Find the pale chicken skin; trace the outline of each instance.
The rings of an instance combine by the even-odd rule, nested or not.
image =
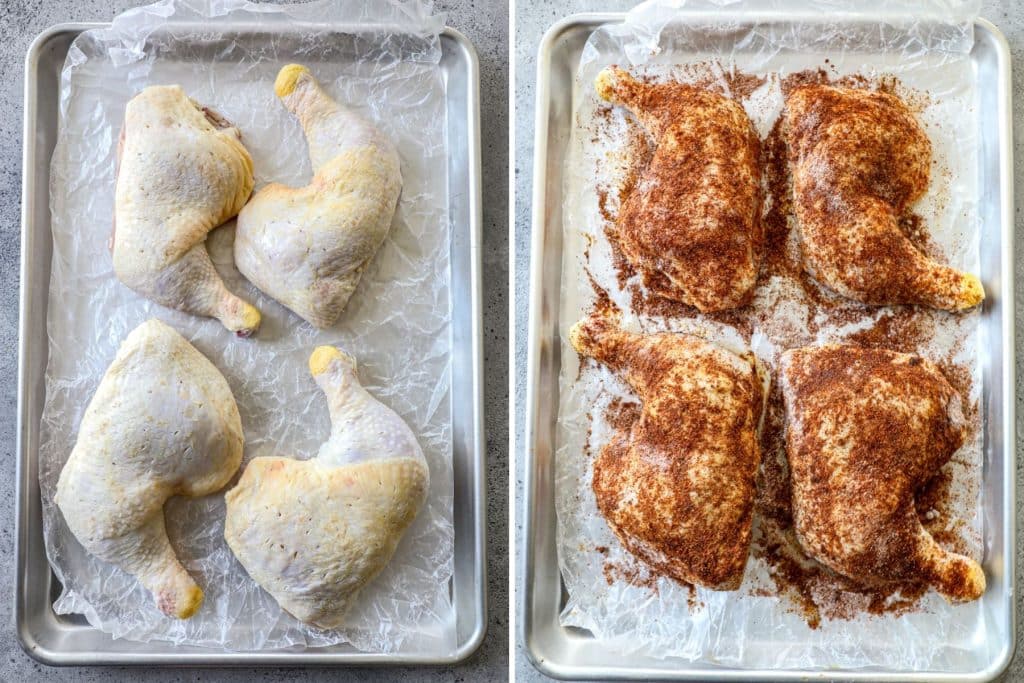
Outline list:
[[[253,334],[260,325],[260,311],[227,290],[206,250],[206,234],[238,214],[254,187],[252,159],[240,140],[240,132],[214,112],[195,103],[177,86],[150,86],[134,97],[127,105],[118,153],[113,244],[113,265],[118,278],[137,293],[161,305],[195,315],[217,318],[227,329],[243,337]]]
[[[123,342],[87,409],[73,450],[58,479],[56,501],[71,531],[89,553],[133,575],[152,593],[160,610],[171,617],[188,618],[199,608],[204,594],[179,561],[166,534],[163,506],[170,496],[206,496],[224,487],[240,466],[244,444],[239,411],[226,381],[219,371],[178,333],[155,319],[137,327]]]
[[[792,499],[797,540],[808,554],[836,572],[862,585],[927,583],[951,601],[975,600],[985,592],[985,576],[977,561],[943,549],[922,526],[914,506],[915,493],[934,476],[964,442],[967,429],[960,397],[935,365],[917,356],[882,350],[840,346],[822,346],[790,350],[782,356],[782,386],[787,415],[786,447],[792,481]]]
[[[684,583],[698,584],[716,590],[736,590],[741,584],[750,546],[756,474],[760,459],[759,434],[763,418],[768,378],[750,352],[741,355],[695,336],[671,333],[637,334],[621,330],[614,320],[595,315],[576,324],[570,332],[570,342],[581,355],[593,358],[623,377],[637,394],[643,409],[630,429],[618,431],[601,450],[594,463],[592,485],[600,511],[625,547],[657,572]]]
[[[399,156],[394,146],[376,126],[355,112],[337,103],[324,91],[306,67],[294,64],[283,67],[277,78],[274,90],[286,108],[298,118],[306,137],[314,175],[309,185],[297,189],[273,182],[258,191],[239,216],[235,245],[235,260],[241,272],[261,290],[318,328],[330,327],[337,321],[361,279],[361,275],[389,232],[402,186]]]
[[[643,274],[647,287],[661,296],[690,305],[705,313],[745,306],[752,297],[762,258],[764,230],[761,220],[762,192],[761,186],[760,141],[743,107],[721,94],[676,83],[650,84],[636,80],[619,67],[608,67],[597,76],[595,87],[600,98],[628,109],[644,127],[655,145],[653,156],[622,205],[615,230],[624,256]]]
[[[224,535],[231,549],[252,579],[274,597],[282,608],[301,621],[326,629],[340,626],[358,594],[389,563],[403,535],[425,501],[430,474],[421,449],[410,427],[393,411],[372,397],[359,383],[354,359],[335,347],[317,347],[310,359],[310,371],[327,398],[332,425],[331,435],[314,458],[305,461],[278,457],[258,457],[248,464],[237,485],[226,494],[227,512]]]
[[[979,278],[930,259],[900,229],[899,220],[928,189],[931,160],[931,143],[922,127],[901,99],[888,93],[820,85],[798,87],[787,97],[785,111],[794,202],[804,267],[811,276],[844,297],[872,305],[917,304],[952,311],[973,308],[985,298]]]

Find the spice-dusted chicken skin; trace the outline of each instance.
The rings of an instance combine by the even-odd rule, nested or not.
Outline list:
[[[736,590],[742,581],[750,543],[756,472],[760,458],[758,435],[763,414],[767,378],[760,373],[752,354],[740,355],[695,336],[667,333],[644,335],[624,331],[607,318],[595,317],[578,322],[569,335],[572,345],[582,355],[591,357],[623,376],[642,401],[642,413],[629,430],[619,431],[601,450],[594,464],[593,487],[599,509],[625,547],[657,571],[674,579],[719,590]]]
[[[720,311],[748,304],[758,275],[762,250],[760,141],[743,107],[718,93],[676,83],[649,84],[638,81],[619,68],[612,67],[600,72],[595,84],[599,97],[631,110],[656,144],[652,159],[623,203],[617,225],[618,238],[625,257],[642,272],[650,289],[659,295],[694,306],[704,312]]]
[[[914,355],[839,345],[794,349],[783,354],[781,381],[788,418],[786,447],[792,479],[794,520],[798,540],[807,553],[836,572],[864,585],[920,583],[930,584],[951,601],[974,600],[985,591],[985,576],[977,561],[943,549],[921,525],[913,502],[916,491],[931,479],[965,441],[966,424],[957,393],[935,365]]]
[[[932,261],[901,231],[898,220],[928,188],[931,157],[931,142],[906,105],[896,96],[882,92],[817,85],[797,87],[786,100],[789,157],[793,178],[794,208],[798,222],[804,267],[815,279],[846,297],[869,304],[918,304],[953,311],[970,308],[980,303],[985,296],[979,278]]]

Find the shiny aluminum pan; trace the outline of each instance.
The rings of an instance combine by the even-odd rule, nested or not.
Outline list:
[[[1014,570],[1015,547],[1015,483],[1013,247],[1012,129],[1010,54],[1006,40],[992,24],[979,18],[975,25],[975,45],[971,54],[979,83],[981,127],[979,156],[982,227],[980,265],[987,297],[982,316],[983,353],[984,455],[983,502],[991,518],[1002,522],[985,530],[986,610],[993,625],[1005,634],[1005,642],[998,643],[997,655],[980,670],[962,673],[830,669],[813,671],[751,670],[614,653],[586,630],[564,627],[558,622],[565,595],[557,558],[554,477],[555,432],[558,410],[560,357],[559,302],[562,255],[563,166],[571,132],[573,83],[586,39],[600,24],[624,20],[623,13],[573,15],[551,27],[542,40],[538,54],[527,385],[525,498],[524,502],[523,591],[520,615],[521,637],[533,664],[545,674],[562,679],[785,681],[830,680],[883,681],[988,681],[998,676],[1010,662],[1015,644]],[[729,15],[728,19],[743,21],[800,20],[793,16]]]
[[[455,664],[477,650],[486,631],[485,496],[485,453],[483,423],[480,251],[481,239],[481,202],[478,58],[468,38],[449,27],[441,33],[441,65],[446,83],[449,154],[449,219],[452,225],[451,260],[452,396],[453,434],[455,558],[451,590],[456,619],[456,648],[450,653],[420,652],[385,654],[361,652],[347,645],[299,650],[229,652],[157,642],[141,643],[115,639],[93,628],[79,615],[56,615],[51,606],[61,587],[49,567],[43,543],[41,507],[37,475],[37,455],[47,353],[46,319],[52,245],[49,203],[49,164],[57,137],[60,74],[71,42],[83,31],[105,26],[101,24],[65,24],[52,27],[35,38],[26,57],[23,169],[17,459],[15,628],[20,643],[28,654],[42,663],[53,665],[248,666]],[[265,28],[239,24],[232,31],[255,33],[281,44],[288,34],[267,34]],[[329,30],[345,31],[345,26],[331,26]]]

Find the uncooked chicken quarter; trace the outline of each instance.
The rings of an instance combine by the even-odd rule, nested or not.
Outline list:
[[[749,351],[742,355],[696,336],[670,333],[640,334],[620,329],[616,317],[597,314],[576,324],[570,332],[570,343],[583,356],[591,357],[622,376],[639,397],[644,409],[629,429],[620,429],[602,449],[594,463],[593,489],[600,512],[626,548],[658,572],[677,580],[719,590],[737,590],[742,581],[751,539],[756,474],[760,460],[759,442],[769,377]]]
[[[810,275],[845,297],[873,305],[916,304],[952,311],[968,309],[983,301],[984,292],[979,278],[928,258],[902,231],[898,221],[928,188],[931,159],[931,141],[903,100],[889,93],[821,85],[809,85],[795,89],[786,100],[789,157],[793,178],[793,200],[804,267]]]
[[[155,319],[141,324],[124,340],[87,409],[72,453],[61,471],[55,499],[71,531],[88,552],[136,577],[154,596],[160,610],[172,617],[189,618],[200,608],[204,593],[177,559],[166,532],[163,507],[172,495],[205,496],[224,487],[241,464],[244,438],[238,409],[224,376],[204,356],[169,326]]]
[[[283,609],[298,619],[321,628],[339,627],[360,591],[389,563],[404,533],[424,503],[429,485],[429,471],[423,453],[411,429],[396,413],[369,394],[359,382],[354,358],[333,347],[326,346],[315,349],[309,361],[310,371],[327,398],[332,428],[316,457],[306,461],[280,457],[258,457],[249,463],[237,485],[226,494],[227,512],[224,535],[228,545],[253,580],[274,597]]]
[[[133,290],[159,304],[196,315],[218,318],[227,329],[245,338],[256,332],[262,319],[258,310],[227,290],[206,249],[207,233],[235,216],[248,199],[254,184],[252,159],[242,143],[239,131],[215,112],[192,101],[179,86],[149,86],[129,101],[118,147],[114,231],[112,242],[114,271],[119,279]]]
[[[275,92],[289,111],[296,116],[305,133],[314,174],[309,184],[299,189],[272,182],[258,191],[239,213],[234,249],[237,267],[257,287],[313,325],[324,328],[335,324],[356,288],[364,270],[390,231],[402,185],[399,156],[394,146],[379,129],[363,117],[332,99],[304,66],[292,64],[281,69],[275,83]]]
[[[915,355],[831,344],[787,351],[782,358],[782,384],[788,419],[786,449],[792,477],[794,521],[797,538],[807,554],[861,585],[923,583],[933,586],[951,601],[975,600],[984,593],[986,583],[983,570],[974,559],[943,549],[921,525],[914,503],[915,492],[937,472],[964,442],[967,425],[959,396],[936,365]]]
[[[745,306],[753,294],[762,258],[763,242],[760,141],[746,112],[739,103],[718,93],[673,82],[656,84],[639,81],[618,67],[608,67],[598,75],[595,85],[600,98],[630,110],[655,142],[653,157],[624,201],[616,226],[618,241],[626,258],[644,275],[645,284],[658,295],[693,306],[705,313]]]

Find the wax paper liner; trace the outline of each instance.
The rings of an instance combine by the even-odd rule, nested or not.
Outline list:
[[[64,589],[54,606],[58,613],[83,613],[92,625],[118,638],[165,641],[238,651],[350,643],[361,650],[447,652],[455,647],[454,614],[449,593],[453,564],[453,475],[451,462],[449,244],[445,86],[439,66],[443,18],[419,1],[330,0],[294,6],[257,5],[237,0],[180,0],[162,2],[123,13],[107,28],[83,32],[70,49],[61,80],[59,137],[51,168],[53,254],[48,313],[49,352],[39,465],[47,553]],[[253,457],[277,454],[311,458],[330,432],[326,401],[308,374],[307,359],[317,344],[338,344],[358,358],[360,379],[371,393],[398,412],[414,430],[429,462],[431,483],[428,499],[387,568],[362,593],[342,629],[321,631],[294,620],[248,577],[223,540],[224,505],[222,492],[200,499],[171,498],[166,507],[167,528],[178,556],[206,593],[202,609],[189,620],[167,619],[133,577],[88,555],[69,531],[54,501],[55,484],[74,443],[83,412],[123,338],[140,323],[152,317],[163,319],[190,340],[226,377],[239,406],[246,439],[243,467]],[[307,64],[332,96],[368,116],[394,140],[401,156],[404,187],[390,234],[368,267],[338,324],[319,331],[258,291],[233,268],[231,253],[232,223],[212,233],[207,245],[229,288],[263,311],[263,325],[253,340],[237,339],[217,322],[169,310],[139,297],[115,278],[107,244],[112,225],[116,145],[127,100],[148,85],[177,83],[197,101],[218,111],[237,126],[254,160],[257,186],[273,181],[302,186],[312,177],[302,129],[273,94],[276,71],[291,61]]]
[[[889,307],[870,309],[852,323],[820,315],[789,280],[774,277],[759,286],[749,310],[765,317],[747,338],[730,325],[703,316],[675,319],[634,311],[629,288],[639,282],[620,283],[605,230],[618,208],[617,190],[640,160],[627,150],[637,129],[623,109],[599,101],[592,85],[600,70],[611,63],[657,80],[703,81],[740,100],[764,139],[782,111],[781,77],[819,67],[835,77],[856,73],[873,79],[890,73],[899,79],[901,93],[912,99],[933,143],[933,172],[928,194],[914,207],[929,228],[934,254],[958,267],[978,273],[977,147],[976,84],[969,55],[978,3],[945,1],[868,3],[769,0],[646,2],[629,12],[624,23],[601,26],[586,42],[575,82],[573,130],[567,158],[560,333],[563,341],[556,468],[559,561],[567,596],[560,622],[588,630],[616,651],[750,668],[776,669],[871,668],[956,671],[982,668],[999,639],[986,619],[982,601],[952,607],[932,591],[910,613],[823,620],[816,630],[774,585],[764,558],[751,556],[741,591],[693,590],[651,573],[622,547],[597,509],[591,486],[592,459],[614,432],[605,413],[613,403],[637,400],[620,378],[594,362],[581,364],[567,341],[569,328],[595,302],[590,277],[623,312],[624,327],[645,331],[690,331],[735,345],[749,345],[774,373],[780,352],[794,346],[841,341],[895,314]],[[999,526],[998,520],[984,519],[979,495],[982,464],[980,417],[974,417],[973,435],[947,466],[952,484],[928,524],[956,535],[957,548],[981,558],[983,529]],[[926,331],[915,352],[968,368],[968,402],[977,403],[981,393],[978,311],[958,316],[922,310],[915,317]],[[732,92],[738,72],[767,78],[751,92]],[[755,515],[755,537],[766,528]],[[791,228],[788,247],[797,249]]]

